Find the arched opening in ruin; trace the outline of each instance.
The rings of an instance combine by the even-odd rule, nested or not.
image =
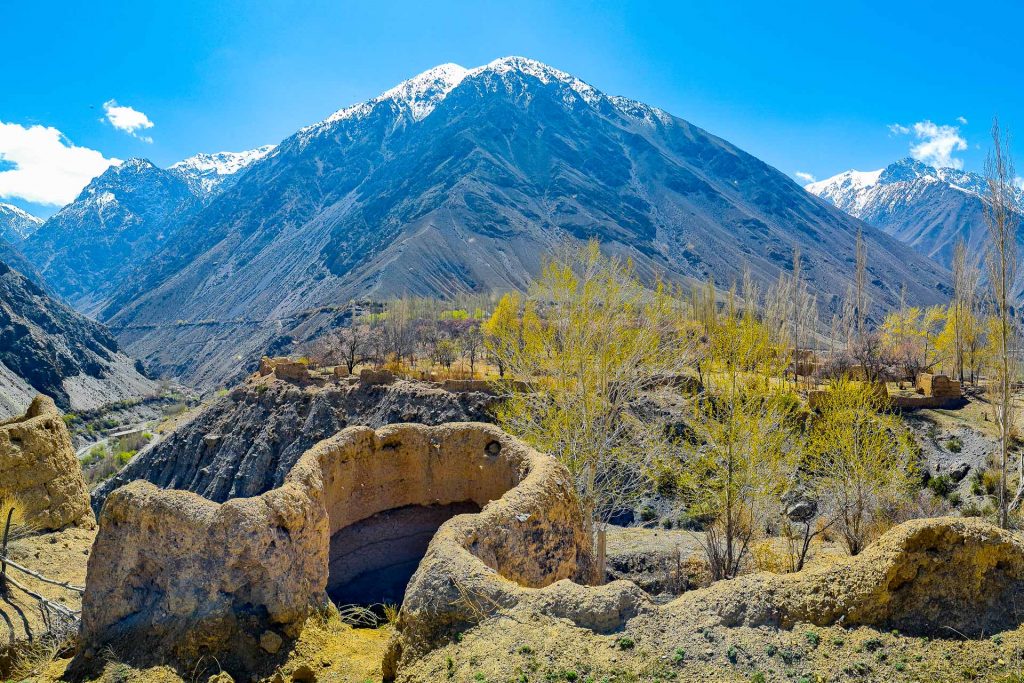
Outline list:
[[[481,507],[473,501],[462,501],[445,505],[410,505],[381,512],[342,529],[333,535],[330,542],[328,595],[335,604],[343,605],[354,604],[371,606],[389,604],[401,604],[408,583],[426,552],[431,539],[442,524],[455,515],[480,512]]]
[[[343,448],[325,454],[322,463],[331,536],[330,541],[327,592],[333,603],[340,605],[379,606],[383,604],[401,605],[408,584],[440,526],[456,515],[481,512],[482,507],[518,484],[526,472],[501,456],[502,445],[488,432],[463,427],[435,437],[420,431],[404,430],[385,437],[375,444],[347,443]]]

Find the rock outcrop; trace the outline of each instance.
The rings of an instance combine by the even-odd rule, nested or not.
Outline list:
[[[284,656],[306,617],[348,582],[361,581],[373,592],[372,577],[397,572],[391,552],[375,552],[358,564],[350,561],[360,525],[379,525],[379,515],[404,510],[393,532],[377,536],[377,543],[401,549],[407,541],[406,524],[419,532],[412,510],[436,520],[439,507],[471,504],[480,513],[454,515],[440,526],[409,585],[388,663],[393,665],[486,616],[492,604],[510,605],[548,590],[565,591],[566,580],[587,581],[593,578],[590,532],[567,470],[553,459],[532,450],[495,427],[477,422],[436,426],[394,425],[378,430],[354,426],[318,444],[297,460],[280,486],[254,498],[238,498],[219,504],[188,492],[161,490],[146,482],[135,482],[110,494],[102,512],[98,537],[89,560],[78,665],[87,667],[107,645],[117,645],[119,655],[135,663],[174,663],[186,666],[209,654],[233,675],[252,672],[269,658]]]
[[[144,479],[164,488],[188,490],[219,503],[235,497],[259,495],[281,484],[301,455],[317,443],[354,424],[376,427],[401,422],[432,424],[469,421],[490,421],[489,409],[494,398],[482,393],[452,393],[423,382],[398,381],[388,386],[365,386],[355,378],[329,378],[318,383],[290,381],[276,378],[271,367],[266,375],[250,379],[215,401],[155,447],[140,454],[128,466],[93,492],[93,505],[97,513],[111,491],[133,480]]]
[[[89,505],[89,496],[68,430],[54,402],[46,396],[37,395],[24,415],[0,422],[0,493],[12,493],[24,504],[28,521],[35,529],[51,531],[74,525],[89,527],[95,526],[95,519]]]

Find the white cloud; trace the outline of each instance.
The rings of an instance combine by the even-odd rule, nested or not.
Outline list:
[[[111,99],[103,104],[106,119],[113,127],[147,143],[153,143],[152,137],[139,135],[139,131],[153,128],[154,124],[146,114],[131,107],[119,105],[115,100]]]
[[[958,116],[956,120],[962,125],[966,125],[968,124],[968,120],[963,116]]]
[[[815,182],[816,179],[815,176],[809,173],[801,171],[796,171],[794,174],[796,178],[806,183],[810,183]]]
[[[910,155],[914,158],[936,168],[950,167],[959,169],[963,167],[963,161],[953,156],[954,152],[963,151],[968,149],[967,141],[960,135],[958,126],[944,125],[937,125],[929,120],[925,120],[908,126],[893,123],[889,127],[890,132],[897,135],[913,135],[919,142],[910,146]]]
[[[1018,177],[1020,176],[1014,178],[1014,185],[1023,192],[1024,190],[1024,177]]]
[[[46,205],[61,206],[73,201],[88,182],[112,165],[118,164],[121,160],[105,158],[99,151],[74,145],[56,128],[37,125],[27,127],[17,124],[0,121],[0,198],[15,198]]]

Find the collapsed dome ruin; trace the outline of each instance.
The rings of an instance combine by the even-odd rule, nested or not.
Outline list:
[[[354,426],[314,446],[299,459],[281,486],[256,497],[233,499],[219,505],[189,492],[159,489],[148,482],[136,481],[110,494],[100,516],[100,530],[89,562],[78,664],[87,666],[107,646],[116,645],[119,655],[139,664],[193,661],[214,654],[226,671],[251,671],[298,633],[306,617],[332,597],[365,603],[398,598],[414,569],[389,659],[392,667],[478,619],[475,598],[507,605],[519,600],[522,592],[546,587],[565,579],[588,584],[594,580],[590,531],[566,468],[488,424],[455,423],[440,426],[394,425],[377,430]]]

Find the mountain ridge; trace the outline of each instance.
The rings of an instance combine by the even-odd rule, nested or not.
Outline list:
[[[74,201],[37,227],[18,247],[56,292],[77,309],[93,316],[122,281],[136,276],[137,269],[194,214],[235,180],[246,167],[272,152],[273,146],[269,145],[251,150],[194,155],[164,169],[143,158],[133,158],[109,168],[90,182]]]
[[[84,317],[51,297],[30,280],[0,260],[0,417],[21,413],[37,393],[47,394],[65,411],[92,410],[124,400],[138,399],[157,393],[158,384],[141,374],[134,361],[122,352],[113,336],[100,324]]]
[[[954,247],[961,238],[973,254],[982,254],[987,236],[985,213],[988,190],[984,176],[957,168],[936,168],[906,157],[874,172],[846,171],[826,179],[808,184],[805,189],[852,215],[879,228],[947,267],[951,265]],[[1024,189],[1016,189],[1015,197],[1020,213],[1024,216]]]
[[[913,301],[940,301],[949,274],[897,242],[808,194],[786,176],[731,144],[663,111],[624,97],[610,97],[566,73],[525,58],[504,58],[479,68],[430,70],[366,102],[347,107],[287,138],[194,216],[146,264],[144,271],[116,291],[100,313],[131,351],[173,376],[211,386],[244,372],[267,347],[282,351],[336,323],[332,308],[351,298],[523,289],[540,270],[544,253],[565,241],[598,239],[607,252],[631,257],[645,278],[740,280],[745,261],[757,281],[768,285],[791,266],[793,245],[801,246],[807,275],[825,313],[838,310],[853,271],[855,233],[863,229],[873,257],[870,289],[879,307],[895,306],[904,282]]]

